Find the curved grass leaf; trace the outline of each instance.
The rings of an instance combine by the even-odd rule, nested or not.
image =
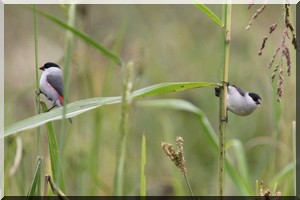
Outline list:
[[[192,89],[196,88],[214,86],[216,86],[220,85],[216,83],[202,82],[172,82],[168,83],[163,83],[147,87],[133,92],[132,95],[133,98],[137,98],[150,96],[167,93],[179,91],[184,90]]]
[[[293,174],[294,170],[295,164],[294,162],[291,162],[284,167],[273,177],[271,181],[272,185],[275,185],[276,182],[284,182],[282,181],[287,180],[287,176]]]
[[[201,4],[195,4],[195,6],[201,10],[211,19],[215,22],[222,28],[224,27],[224,25],[221,19],[213,12],[207,7],[205,5]]]
[[[187,101],[179,99],[160,99],[156,100],[146,100],[137,102],[137,105],[144,106],[154,107],[167,109],[171,109],[184,111],[192,113],[197,115],[199,118],[201,122],[202,127],[203,127],[206,138],[210,147],[212,148],[213,152],[217,153],[218,151],[218,137],[206,116],[204,112],[200,109],[191,103]]]
[[[200,82],[173,82],[171,83],[164,83],[158,84],[137,90],[131,93],[131,98],[135,99],[162,94],[178,91],[196,88],[212,86],[216,86],[220,85],[216,83]],[[12,134],[39,126],[51,121],[63,119],[62,107],[46,113],[44,113],[30,117],[5,128],[5,132],[3,137],[6,137]],[[91,110],[101,106],[119,103],[121,102],[121,96],[115,97],[102,97],[80,100],[66,105],[66,118],[70,118]]]
[[[62,107],[56,109],[46,113],[39,114],[18,122],[12,125],[5,129],[4,137],[8,136],[14,133],[37,127],[46,123],[52,121],[63,119]],[[67,105],[67,107],[66,118],[70,118],[78,115],[101,106],[106,105],[118,103],[120,102],[120,97],[105,97],[101,98],[95,98],[82,100],[71,103]]]
[[[154,107],[162,109],[171,109],[185,111],[195,114],[198,117],[202,127],[203,127],[203,133],[206,138],[208,146],[210,147],[212,151],[217,157],[219,149],[218,144],[218,138],[216,133],[212,127],[204,112],[199,108],[187,101],[179,99],[161,99],[157,100],[146,100],[137,102],[137,105],[140,106]],[[253,195],[253,193],[247,179],[242,175],[244,174],[239,173],[238,168],[235,167],[230,160],[228,154],[225,160],[225,168],[227,173],[242,195]]]
[[[227,149],[233,148],[233,153],[236,157],[239,162],[237,168],[238,168],[241,175],[242,176],[246,179],[244,180],[250,180],[249,177],[249,171],[247,165],[247,160],[245,151],[243,145],[241,141],[237,139],[230,139],[232,140],[228,140],[226,146]]]
[[[59,183],[60,188],[64,191],[65,189],[64,178],[59,155],[59,150],[55,132],[52,122],[47,122],[46,125],[47,134],[49,150],[51,167],[52,175],[54,179],[55,182]],[[43,102],[41,102],[41,104],[43,112],[45,112],[48,110],[45,103]]]
[[[95,48],[101,52],[108,58],[112,60],[116,63],[120,65],[122,65],[123,62],[122,59],[112,52],[100,44],[84,33],[73,27],[68,25],[68,24],[55,17],[40,10],[37,10],[37,13],[51,21],[64,28],[70,31],[75,35],[82,39],[85,42]]]

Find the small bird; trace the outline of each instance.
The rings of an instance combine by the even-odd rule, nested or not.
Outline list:
[[[62,70],[60,68],[57,64],[50,62],[48,62],[41,67],[39,69],[43,71],[43,72],[40,79],[40,90],[38,94],[42,93],[43,94],[47,97],[47,99],[54,105],[47,111],[49,111],[55,107],[62,107],[64,104],[63,92],[64,86]],[[68,118],[69,122],[72,123],[72,119]]]
[[[242,116],[246,116],[251,114],[261,103],[261,99],[259,95],[255,93],[245,91],[242,89],[234,85],[229,85],[231,84],[227,83],[227,109],[237,115]],[[215,90],[215,94],[218,98],[220,95],[220,88],[216,86]]]

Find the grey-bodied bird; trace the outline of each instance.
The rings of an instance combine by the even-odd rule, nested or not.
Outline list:
[[[64,104],[63,92],[64,86],[62,70],[60,68],[57,64],[51,62],[46,62],[42,67],[38,68],[43,71],[43,72],[40,79],[40,93],[44,94],[47,98],[53,105],[48,111],[49,111],[55,107],[62,107]],[[69,117],[68,119],[72,124],[72,121]]]

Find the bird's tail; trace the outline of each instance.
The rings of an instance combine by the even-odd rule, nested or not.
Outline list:
[[[70,118],[68,118],[68,120],[70,123],[71,125],[72,123],[72,119]]]

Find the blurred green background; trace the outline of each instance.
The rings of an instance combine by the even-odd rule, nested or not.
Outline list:
[[[221,28],[194,5],[76,5],[76,28],[119,55],[126,62],[131,61],[135,64],[134,90],[159,83],[166,82],[195,81],[220,82],[221,49],[222,45]],[[281,103],[276,102],[276,82],[271,82],[272,69],[268,69],[268,64],[276,48],[281,45],[284,19],[283,14],[284,5],[267,5],[266,9],[254,22],[249,31],[244,30],[258,6],[253,6],[249,11],[246,5],[232,5],[232,24],[229,81],[247,90],[258,93],[262,98],[262,104],[252,115],[245,117],[235,116],[230,112],[226,138],[228,142],[234,139],[242,142],[249,176],[248,183],[255,193],[255,180],[264,181],[264,187],[272,189],[277,181],[277,189],[285,195],[294,195],[294,174],[290,170],[280,179],[275,178],[283,169],[294,161],[292,124],[296,117],[296,87],[295,50],[290,46],[292,58],[292,73],[289,78],[286,74],[286,64],[283,60],[284,77],[284,92]],[[127,155],[125,163],[125,182],[124,195],[139,195],[141,144],[142,133],[145,133],[147,142],[147,158],[146,171],[148,195],[189,195],[183,176],[164,154],[160,146],[161,141],[175,143],[176,136],[183,136],[185,155],[189,179],[195,195],[218,195],[218,156],[213,153],[209,144],[203,136],[203,129],[199,124],[199,120],[191,113],[167,109],[156,109],[138,106],[134,102],[130,110]],[[61,145],[62,163],[66,188],[66,194],[74,196],[79,195],[112,195],[116,158],[116,150],[119,137],[120,105],[111,105],[96,109],[73,118],[73,125],[68,124],[63,147]],[[5,5],[5,125],[7,126],[36,114],[35,93],[35,68],[33,14],[31,10],[26,7],[18,5]],[[122,69],[93,48],[75,36],[71,62],[69,102],[95,97],[120,96],[122,85]],[[26,195],[34,174],[37,156],[37,148],[36,129],[31,129],[5,139],[5,195]],[[39,66],[49,61],[56,62],[63,67],[66,30],[42,16],[38,16]],[[218,134],[219,99],[215,97],[213,88],[204,88],[185,91],[152,97],[151,99],[183,99],[192,103],[204,112],[215,130]],[[67,6],[55,5],[38,5],[39,9],[67,22]],[[42,128],[42,155],[44,159],[42,174],[51,174],[47,140],[44,128]],[[17,146],[16,139],[18,135],[21,139],[22,147],[20,162],[14,174],[10,176],[9,171],[14,164]],[[268,40],[262,56],[257,56],[263,37],[268,34],[269,26],[274,23],[278,23],[278,27]],[[244,195],[230,179],[226,176],[226,195]],[[229,148],[227,152],[231,155],[232,161],[238,168],[240,161],[233,149]],[[221,18],[222,14],[222,5],[207,6]],[[60,139],[61,121],[54,121],[58,141]],[[295,19],[295,7],[291,6],[291,17]]]

